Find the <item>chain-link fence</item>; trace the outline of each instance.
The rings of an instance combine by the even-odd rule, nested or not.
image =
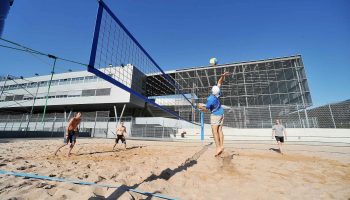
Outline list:
[[[225,115],[224,126],[235,128],[271,128],[276,119],[280,119],[286,128],[335,128],[350,129],[350,100],[331,104],[305,110],[297,105],[293,106],[281,106],[247,107],[234,107],[225,109]],[[120,121],[124,121],[129,137],[138,137],[169,138],[176,137],[178,130],[184,127],[184,121],[174,119],[158,117],[140,117],[136,118],[128,117],[119,118],[109,117],[109,112],[98,112],[84,112],[82,115],[82,120],[79,128],[80,132],[90,133],[88,134],[93,137],[110,138],[115,137],[117,124]],[[61,134],[63,136],[67,123],[72,116],[62,113],[48,113],[43,120],[41,114],[0,114],[0,132],[20,132],[24,133],[33,132],[46,132],[49,137],[55,137]],[[205,114],[204,119],[206,124],[210,124],[210,114]],[[191,111],[182,110],[182,114],[187,111],[190,116]],[[198,122],[201,117],[197,116]]]
[[[313,108],[305,108],[299,105],[277,105],[255,106],[251,106],[247,107],[243,106],[231,107],[225,107],[225,115],[224,126],[235,128],[270,128],[274,124],[276,119],[280,119],[286,128],[350,128],[350,100],[341,102],[335,103]],[[200,119],[200,113],[197,111],[194,112],[190,106],[184,106],[178,110],[181,116],[194,119],[198,123]],[[210,114],[206,114],[204,118],[204,122],[210,124]]]

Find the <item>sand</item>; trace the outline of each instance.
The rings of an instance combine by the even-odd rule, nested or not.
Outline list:
[[[0,140],[0,170],[4,170],[29,173],[34,173],[42,175],[121,186],[119,189],[105,188],[79,185],[68,183],[29,179],[7,175],[0,175],[0,199],[137,199],[158,199],[124,190],[126,186],[153,193],[160,193],[169,197],[181,199],[305,199],[350,199],[350,146],[342,144],[338,145],[306,145],[290,144],[285,146],[284,156],[275,151],[276,146],[273,141],[265,143],[241,142],[227,142],[225,151],[220,158],[214,158],[215,149],[213,144],[208,143],[203,144],[192,142],[129,141],[127,149],[123,149],[121,145],[118,150],[112,151],[114,140],[106,139],[79,139],[71,157],[66,157],[69,148],[65,146],[57,156],[52,155],[58,145],[62,144],[62,139],[22,140]]]

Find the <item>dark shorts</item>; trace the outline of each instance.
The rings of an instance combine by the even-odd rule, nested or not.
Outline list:
[[[284,137],[282,136],[275,136],[276,141],[281,141],[279,142],[284,143]]]
[[[68,136],[69,137],[64,137],[64,143],[74,143],[72,142],[76,143],[76,132],[74,131],[69,131]]]
[[[126,144],[126,141],[124,136],[122,135],[117,135],[117,138],[115,139],[115,143],[119,143],[118,142],[120,139],[122,143]]]

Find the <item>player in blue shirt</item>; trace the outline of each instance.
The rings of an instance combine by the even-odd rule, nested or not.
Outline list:
[[[206,104],[201,104],[203,103],[198,104],[198,108],[203,111],[206,112],[210,112],[211,114],[211,118],[210,116],[211,122],[212,132],[216,146],[216,152],[215,156],[217,156],[221,154],[224,150],[223,141],[224,141],[224,137],[222,129],[224,118],[224,110],[221,105],[219,98],[221,95],[220,87],[222,84],[225,78],[230,73],[226,72],[225,73],[221,75],[220,79],[218,81],[217,85],[213,86],[211,91],[212,93],[208,98]]]

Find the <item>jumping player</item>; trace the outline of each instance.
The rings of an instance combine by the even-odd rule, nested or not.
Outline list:
[[[287,135],[285,127],[281,124],[280,119],[279,121],[277,118],[276,123],[272,128],[272,139],[275,138],[277,142],[279,149],[280,153],[283,154],[282,149],[282,144],[284,143],[284,139],[287,139]]]
[[[69,144],[67,143],[71,143],[69,151],[67,156],[70,156],[73,148],[76,143],[76,139],[78,136],[78,125],[80,124],[81,120],[81,113],[79,112],[75,114],[75,115],[69,122],[66,129],[66,135],[64,139],[64,143],[66,143],[62,145],[55,151],[54,155],[57,155],[58,151],[63,147],[67,145]]]
[[[207,102],[206,104],[201,104],[203,103],[198,104],[198,108],[204,112],[208,112],[212,113],[210,118],[211,122],[212,132],[216,146],[216,152],[215,156],[217,156],[221,154],[224,150],[224,144],[223,146],[224,137],[222,129],[224,118],[224,110],[221,105],[219,97],[221,96],[220,87],[222,84],[226,76],[230,74],[226,72],[222,74],[216,85],[212,87],[212,94],[208,97]]]
[[[113,147],[113,151],[115,147],[118,143],[120,139],[123,144],[124,142],[124,146],[126,149],[126,141],[125,137],[127,133],[126,131],[126,127],[124,126],[124,122],[121,122],[120,125],[120,127],[116,129],[117,138],[115,139],[115,143]]]

